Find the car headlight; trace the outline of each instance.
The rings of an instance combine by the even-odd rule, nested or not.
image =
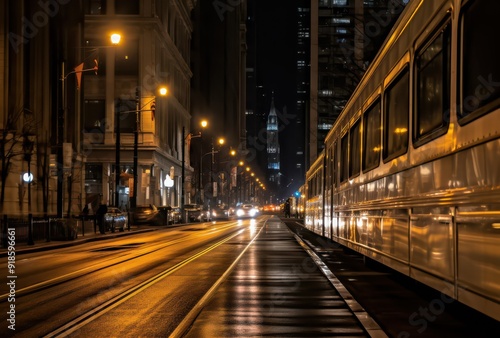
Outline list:
[[[239,216],[243,216],[244,215],[244,211],[242,209],[238,209],[236,213],[238,217]]]

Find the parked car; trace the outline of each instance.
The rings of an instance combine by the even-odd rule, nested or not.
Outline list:
[[[184,211],[186,214],[186,221],[189,222],[199,221],[199,220],[201,213],[202,208],[200,205],[194,204],[185,204],[184,207]]]
[[[197,204],[185,204],[184,207],[185,212],[187,216],[186,217],[188,222],[199,222],[210,221],[211,219],[210,211],[208,210],[204,210],[202,206]]]
[[[167,225],[167,218],[168,220],[168,224],[173,224],[182,222],[181,221],[181,212],[179,207],[163,206],[162,206],[157,207],[157,208],[161,217],[161,224],[163,224]]]
[[[118,229],[122,233],[128,224],[128,217],[127,213],[122,211],[116,207],[107,207],[107,211],[104,215],[103,222],[104,220],[104,229],[109,231],[114,232]]]
[[[243,204],[238,207],[237,206],[236,215],[239,218],[252,217],[252,218],[258,215],[259,213],[259,209],[253,205],[251,204]]]
[[[162,225],[164,220],[162,219],[163,215],[159,211],[156,206],[151,204],[149,205],[140,205],[135,208],[131,210],[131,216],[133,224],[139,224]]]
[[[172,207],[171,211],[169,213],[169,218],[170,222],[174,224],[181,223],[182,221],[182,215],[180,207]]]

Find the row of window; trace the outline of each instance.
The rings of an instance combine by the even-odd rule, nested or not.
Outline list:
[[[140,14],[139,0],[129,0],[125,1],[114,1],[114,8],[115,14],[124,15],[136,15]],[[84,0],[84,6],[85,14],[94,15],[102,15],[106,14],[107,6],[107,0]]]
[[[310,198],[317,196],[321,196],[323,192],[323,170],[318,170],[308,178],[307,183],[307,193]],[[331,186],[330,184],[331,182],[326,181],[328,182],[325,182],[327,187]]]
[[[319,3],[319,7],[330,7],[341,6],[345,6],[348,4],[347,0],[320,0]]]
[[[179,17],[179,13],[172,9],[172,5],[163,0],[154,0],[154,6],[155,14],[159,17],[165,29],[169,34],[172,40],[188,64],[189,64],[190,47],[191,43],[190,34],[189,30],[184,25]],[[140,15],[140,0],[118,0],[114,2],[114,13],[118,15]],[[84,0],[84,12],[88,15],[105,15],[109,12],[108,7],[107,0]],[[133,68],[135,63],[131,63]],[[126,60],[120,58],[117,60]]]
[[[364,110],[361,117],[339,141],[340,183],[378,166],[381,159],[386,162],[406,153],[408,149],[410,136],[409,123],[410,113],[410,94],[414,95],[412,140],[414,147],[418,147],[446,133],[448,128],[450,118],[451,68],[451,19],[447,17],[434,33],[415,53],[415,63],[413,71],[414,89],[410,92],[410,66],[406,64],[399,73],[377,98]],[[487,113],[500,104],[500,53],[493,43],[500,32],[494,13],[500,12],[500,2],[491,3],[487,1],[471,1],[463,8],[460,25],[461,45],[457,47],[459,58],[459,102],[457,110],[459,124],[463,125]],[[337,163],[336,154],[337,142],[329,151],[328,157]],[[336,180],[335,166],[331,165],[329,176]]]
[[[105,100],[102,99],[84,100],[84,111],[85,111],[83,124],[85,132],[101,132],[105,130],[106,123],[105,114]],[[125,133],[131,133],[135,131],[136,125],[136,116],[135,112],[136,106],[136,101],[135,100],[121,100],[116,102],[116,108],[120,113],[120,132]],[[139,118],[142,116],[139,113]]]
[[[138,76],[139,72],[139,58],[138,54],[139,50],[139,44],[138,40],[129,40],[126,44],[117,46],[114,50],[115,55],[114,70],[117,76],[123,75],[128,76]],[[87,39],[85,46],[85,63],[93,63],[95,58],[98,65],[97,74],[105,77],[107,69],[106,62],[107,48],[101,48],[99,47],[108,45],[105,39]],[[94,64],[89,65],[85,64],[85,68],[89,68],[94,66]],[[93,76],[95,73],[84,73],[84,77],[86,75]]]

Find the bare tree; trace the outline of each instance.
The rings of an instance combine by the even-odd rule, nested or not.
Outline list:
[[[3,209],[5,198],[5,194],[7,179],[13,165],[12,161],[15,157],[24,155],[22,148],[23,142],[28,135],[34,135],[35,127],[33,113],[24,107],[14,114],[8,114],[6,125],[2,132],[0,140],[0,156],[1,160],[0,175],[0,180],[1,184],[0,191],[0,214],[3,213]],[[20,132],[18,129],[21,117],[23,117],[23,127]]]
[[[41,187],[42,192],[42,196],[43,210],[45,216],[47,216],[48,210],[49,183],[50,175],[50,147],[49,143],[48,132],[46,132],[42,135],[37,138],[37,148],[38,181]]]

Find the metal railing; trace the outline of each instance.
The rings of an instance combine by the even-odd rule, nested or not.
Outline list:
[[[14,229],[17,243],[25,242],[29,245],[33,245],[35,241],[67,240],[71,240],[77,238],[78,222],[73,219],[63,218],[45,217],[37,218],[28,216],[24,217],[9,218],[6,214],[4,217],[0,219],[2,243],[2,248],[7,248],[7,233],[8,229]]]

